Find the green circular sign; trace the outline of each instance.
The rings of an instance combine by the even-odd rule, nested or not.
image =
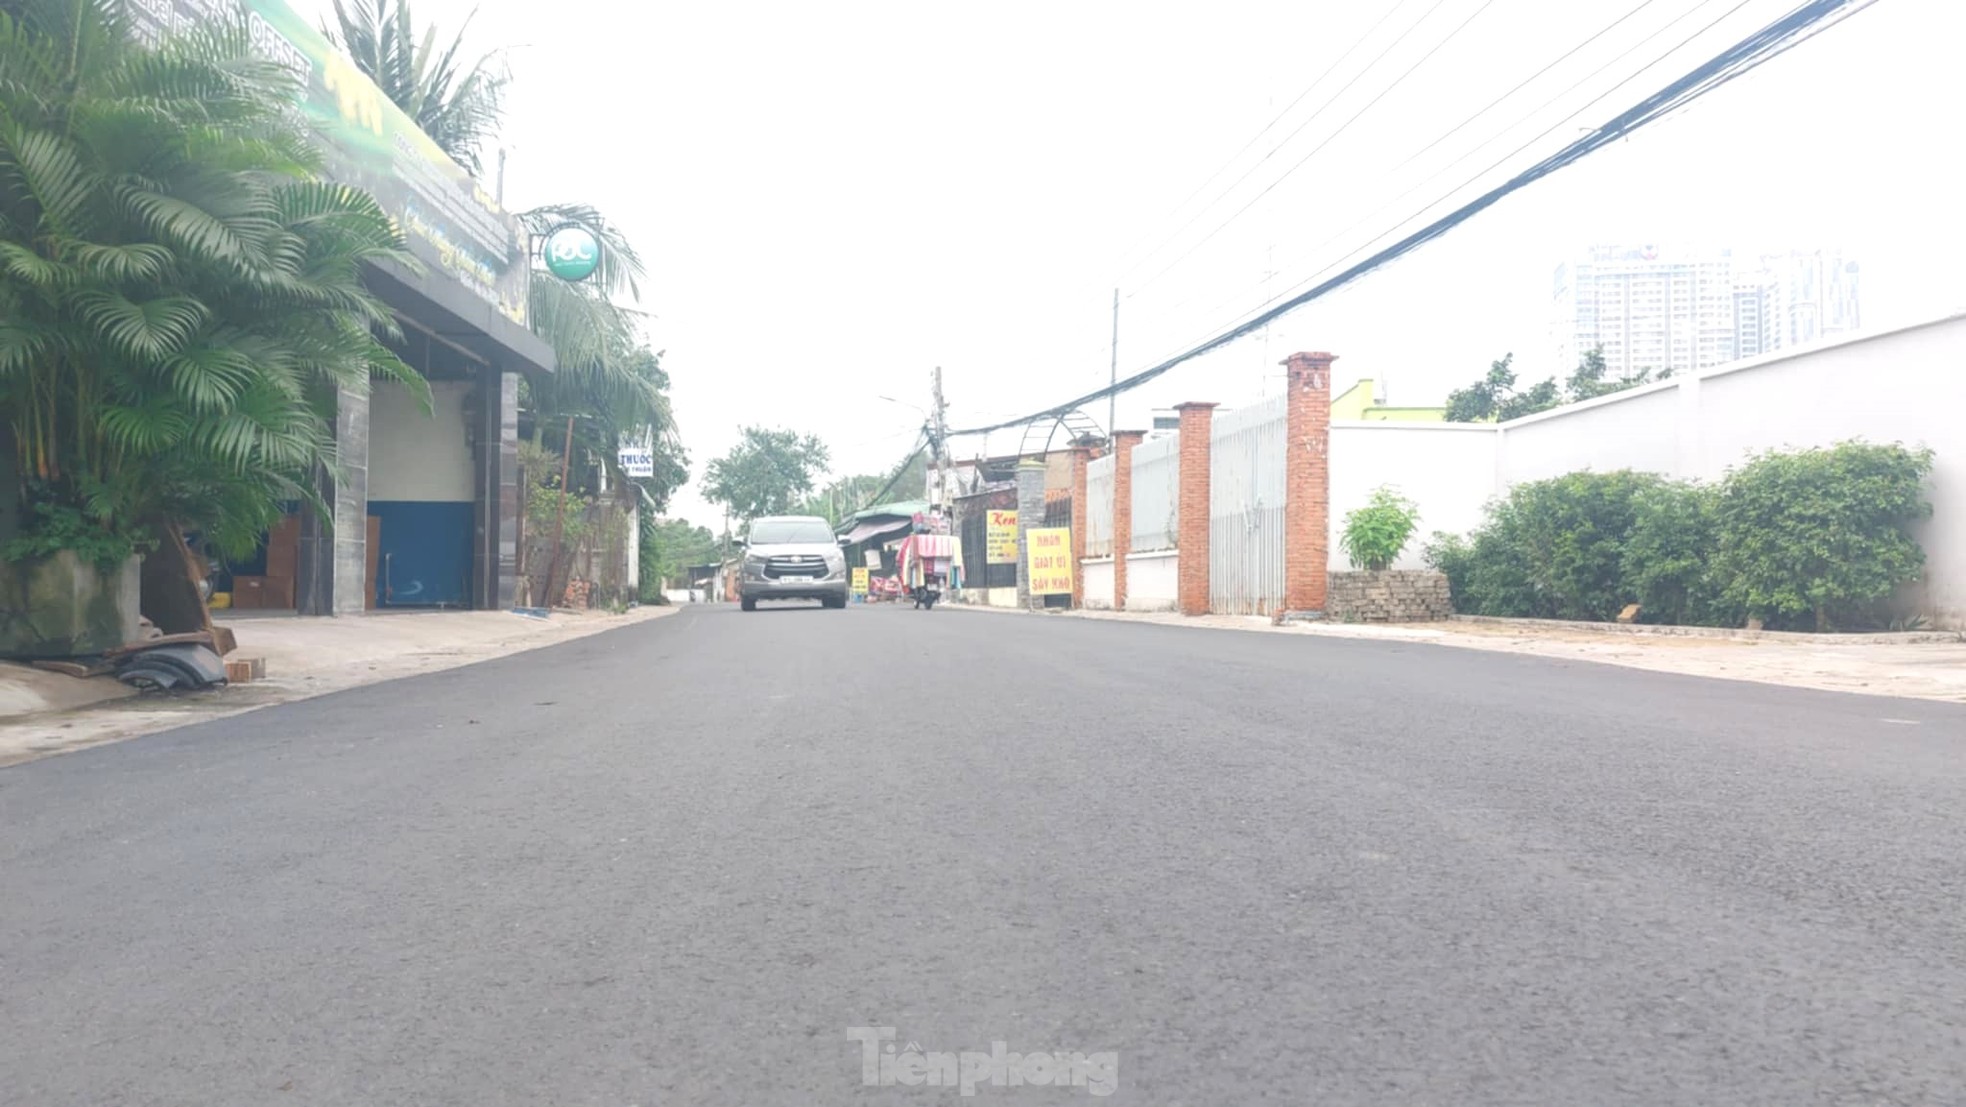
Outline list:
[[[601,254],[600,245],[595,235],[585,227],[570,224],[558,227],[545,238],[543,253],[547,268],[555,276],[567,281],[576,282],[589,278],[599,267]]]

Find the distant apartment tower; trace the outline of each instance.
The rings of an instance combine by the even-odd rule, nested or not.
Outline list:
[[[1560,265],[1555,272],[1556,339],[1560,369],[1566,371],[1592,348],[1601,348],[1611,377],[1624,377],[1643,371],[1678,373],[1733,360],[1737,341],[1735,264],[1729,251],[1666,250],[1654,247],[1599,246],[1591,249],[1585,259]]]
[[[1736,349],[1740,358],[1805,344],[1857,330],[1861,324],[1858,302],[1859,266],[1833,249],[1762,255],[1755,268],[1742,272],[1736,282]]]
[[[1654,247],[1597,246],[1585,259],[1558,266],[1555,275],[1556,334],[1560,369],[1567,370],[1592,348],[1601,346],[1610,376],[1627,376],[1643,370],[1683,372],[1803,344],[1858,329],[1858,267],[1835,250],[1794,251],[1748,257],[1726,250],[1666,250]]]

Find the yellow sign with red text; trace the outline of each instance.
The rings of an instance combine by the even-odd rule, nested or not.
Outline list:
[[[1005,564],[1014,566],[1017,560],[1018,528],[1018,512],[1014,510],[990,510],[987,514],[986,539],[986,560],[988,564]]]
[[[1036,596],[1043,595],[1070,594],[1073,590],[1073,567],[1069,527],[1061,528],[1037,528],[1026,531],[1029,587],[1030,594]]]

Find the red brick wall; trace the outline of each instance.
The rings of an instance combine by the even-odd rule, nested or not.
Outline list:
[[[1210,572],[1210,548],[1211,434],[1213,402],[1189,402],[1176,406],[1179,414],[1178,567],[1178,607],[1184,615],[1201,615],[1209,612]]]
[[[1127,590],[1127,559],[1132,534],[1131,499],[1132,449],[1144,439],[1144,431],[1119,431],[1114,434],[1115,465],[1113,510],[1114,610],[1125,610]]]
[[[1323,612],[1326,606],[1329,551],[1329,443],[1331,368],[1336,356],[1326,352],[1299,352],[1284,361],[1288,379],[1286,469],[1285,540],[1285,586],[1284,609],[1289,612]]]

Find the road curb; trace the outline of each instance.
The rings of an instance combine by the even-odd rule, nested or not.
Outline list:
[[[1541,633],[1582,633],[1644,637],[1679,637],[1744,642],[1760,642],[1851,646],[1966,642],[1966,633],[1951,631],[1930,631],[1830,634],[1647,624],[1625,624],[1501,617],[1456,614],[1449,620],[1449,624],[1510,628]]]

